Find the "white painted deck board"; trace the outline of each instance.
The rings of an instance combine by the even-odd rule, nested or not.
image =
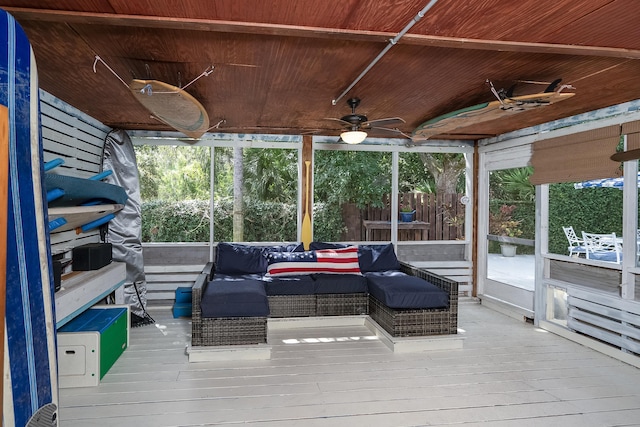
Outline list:
[[[96,387],[64,389],[60,392],[60,424],[66,426],[193,426],[197,425],[294,426],[419,426],[452,424],[494,426],[580,426],[639,425],[640,414],[640,370],[567,340],[494,312],[468,299],[460,303],[460,327],[465,338],[464,349],[395,355],[379,340],[365,339],[372,334],[364,325],[270,331],[271,360],[188,363],[185,348],[189,340],[190,319],[172,319],[169,308],[154,308],[151,313],[158,323],[166,326],[166,336],[152,325],[132,329],[130,346]],[[284,339],[326,338],[328,342],[284,344]]]

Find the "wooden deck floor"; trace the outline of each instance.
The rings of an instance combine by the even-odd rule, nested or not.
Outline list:
[[[456,425],[473,426],[640,426],[640,370],[579,345],[492,311],[470,299],[462,299],[460,307],[460,327],[466,339],[462,350],[428,352],[413,354],[393,354],[363,326],[278,331],[270,335],[272,360],[205,363],[188,363],[185,351],[190,331],[189,319],[173,319],[168,308],[155,308],[149,312],[164,328],[166,335],[153,325],[132,329],[130,346],[97,387],[61,390],[59,418],[61,427],[90,426],[189,426],[242,424],[246,426],[281,427],[347,426],[352,427]]]

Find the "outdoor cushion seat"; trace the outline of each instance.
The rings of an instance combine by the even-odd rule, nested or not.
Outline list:
[[[449,303],[448,295],[445,291],[423,279],[400,272],[385,273],[371,272],[365,274],[368,284],[370,294],[389,308],[398,309],[420,309],[443,308],[448,307]]]
[[[200,304],[203,318],[245,317],[265,317],[269,315],[269,305],[268,300],[263,282],[256,280],[242,280],[237,282],[231,281],[213,281],[208,283],[203,293]]]
[[[340,294],[363,293],[367,293],[367,281],[365,277],[360,275],[324,274],[313,274],[315,294]]]
[[[297,275],[295,276],[281,276],[276,277],[264,276],[263,281],[268,296],[297,295],[314,295],[314,282],[311,275]]]

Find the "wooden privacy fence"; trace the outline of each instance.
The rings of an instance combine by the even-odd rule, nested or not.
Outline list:
[[[459,201],[463,194],[451,194],[439,195],[428,193],[404,193],[399,195],[399,204],[410,206],[416,210],[413,224],[403,224],[400,220],[399,212],[394,212],[399,222],[398,241],[453,240],[464,238],[464,218],[465,206]],[[391,239],[390,224],[392,213],[390,207],[390,194],[383,198],[384,208],[369,207],[359,210],[353,205],[344,205],[343,210],[343,218],[347,227],[347,231],[344,236],[344,240],[365,241],[387,241]]]

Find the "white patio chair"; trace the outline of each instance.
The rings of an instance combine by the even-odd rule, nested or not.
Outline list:
[[[586,254],[586,249],[584,246],[583,240],[579,239],[574,230],[572,226],[567,227],[563,227],[563,230],[567,238],[569,243],[568,249],[570,257],[575,255],[579,257],[581,253],[582,254]]]
[[[622,247],[617,238],[615,233],[602,234],[582,232],[583,239],[586,250],[586,258],[588,259],[605,261],[620,264],[622,260]]]

